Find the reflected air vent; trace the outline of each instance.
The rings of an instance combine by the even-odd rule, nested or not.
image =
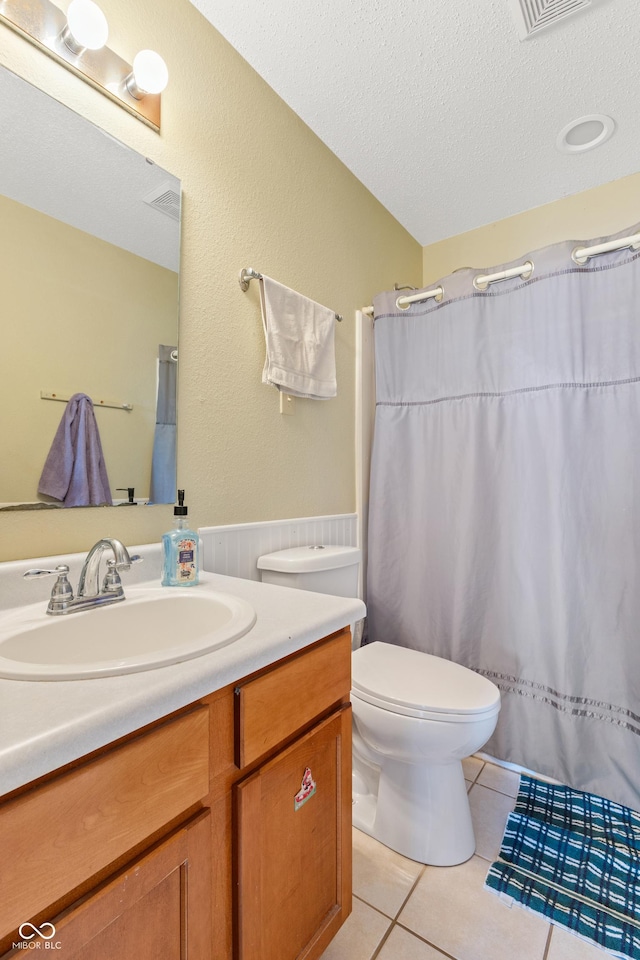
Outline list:
[[[144,202],[177,221],[180,219],[180,195],[175,189],[173,183],[168,182],[160,185],[143,198]]]
[[[552,26],[559,21],[590,6],[592,0],[510,0],[512,8],[521,39],[526,39],[547,27]]]

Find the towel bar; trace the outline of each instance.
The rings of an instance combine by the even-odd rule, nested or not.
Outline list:
[[[133,405],[128,403],[123,403],[111,400],[92,400],[94,407],[108,407],[130,411],[133,409]],[[67,402],[71,399],[71,395],[42,391],[39,394],[41,399],[60,401]]]
[[[245,293],[249,288],[250,281],[254,279],[258,280],[262,279],[262,274],[250,267],[241,269],[239,276],[239,285]],[[337,322],[342,322],[343,316],[336,313],[335,316]]]

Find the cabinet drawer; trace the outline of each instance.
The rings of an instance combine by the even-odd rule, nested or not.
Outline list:
[[[199,707],[190,713],[167,723],[111,751],[0,807],[0,849],[3,855],[0,870],[0,936],[7,934],[113,862],[207,795],[209,788],[209,720],[207,707]]]
[[[350,631],[346,629],[333,637],[307,650],[278,667],[244,683],[236,688],[235,705],[236,736],[235,741],[235,763],[240,768],[248,765],[336,704],[349,699],[351,678],[351,644]]]

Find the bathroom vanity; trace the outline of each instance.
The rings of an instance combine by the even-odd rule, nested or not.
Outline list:
[[[351,910],[351,805],[350,630],[342,625],[363,614],[361,603],[205,574],[218,590],[223,586],[255,604],[257,625],[237,642],[204,657],[131,676],[56,683],[0,681],[0,692],[15,700],[31,696],[34,720],[26,721],[30,705],[25,701],[25,781],[0,801],[0,937],[0,956],[19,955],[18,945],[31,936],[63,957],[102,960],[124,957],[202,960],[282,960],[319,957]],[[69,700],[36,745],[30,726],[56,697],[77,698],[75,725]],[[19,776],[12,749],[4,745],[10,782]],[[26,771],[47,762],[56,766],[34,780]],[[49,737],[52,758],[70,752],[66,765],[43,757]],[[108,734],[124,724],[132,729],[115,738]],[[107,697],[92,721],[89,702],[99,703]],[[161,713],[179,697],[185,704]],[[94,749],[81,750],[78,740],[86,746],[105,741]]]

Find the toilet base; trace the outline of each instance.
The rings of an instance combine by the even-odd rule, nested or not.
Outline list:
[[[352,815],[354,826],[402,855],[419,862],[439,866],[452,866],[468,860],[475,853],[475,839],[462,767],[458,760],[444,765],[415,765],[389,759],[378,769],[379,779],[376,794],[371,764],[360,760],[354,751],[354,785]]]

